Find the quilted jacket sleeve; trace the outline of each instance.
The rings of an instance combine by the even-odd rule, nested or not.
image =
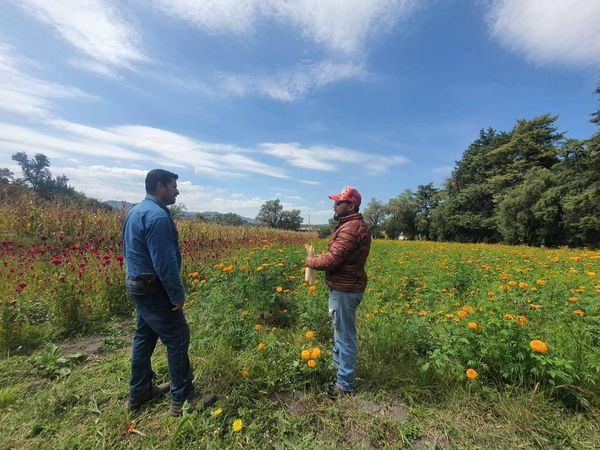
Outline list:
[[[342,264],[349,254],[359,246],[359,240],[354,231],[354,227],[349,224],[346,226],[342,226],[338,232],[336,238],[331,244],[327,253],[310,258],[307,259],[307,267],[314,268],[312,269],[330,271]]]

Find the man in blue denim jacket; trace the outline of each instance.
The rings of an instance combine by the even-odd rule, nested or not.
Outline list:
[[[193,408],[200,400],[206,407],[217,399],[214,395],[201,397],[195,391],[192,383],[193,376],[188,355],[190,335],[183,308],[186,297],[180,274],[182,257],[179,248],[178,233],[167,206],[175,203],[178,194],[177,181],[178,175],[162,169],[154,169],[148,173],[145,182],[147,195],[143,201],[130,210],[123,227],[123,241],[126,265],[128,291],[137,313],[137,323],[132,350],[131,377],[128,410],[135,410],[148,401],[169,391],[169,382],[156,386],[152,382],[151,358],[159,337],[167,348],[168,364],[171,379],[170,388],[172,397],[170,411],[176,417],[182,414],[183,405],[187,400]]]

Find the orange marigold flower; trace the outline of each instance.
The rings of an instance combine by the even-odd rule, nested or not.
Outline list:
[[[200,283],[201,285],[205,285],[207,282],[207,280],[205,279],[201,280]]]
[[[301,357],[303,360],[307,360],[310,359],[311,353],[310,349],[306,349],[301,351]]]
[[[453,318],[454,316],[454,314],[450,313],[445,314],[445,317],[448,318]]]
[[[418,312],[418,315],[421,316],[425,316],[429,313],[426,312],[428,311],[422,310]]]
[[[248,377],[249,373],[249,370],[245,367],[240,371],[240,375],[243,377]]]
[[[311,359],[319,359],[321,355],[321,350],[318,348],[314,348],[310,349],[310,355]]]
[[[542,305],[540,304],[532,304],[529,306],[533,309],[541,309],[542,307]]]
[[[478,328],[478,324],[475,322],[469,322],[468,324],[468,328],[472,330],[476,330]]]
[[[502,280],[506,280],[511,276],[507,273],[503,273],[500,275],[500,279]]]
[[[579,316],[583,316],[585,314],[583,310],[579,309],[573,311],[573,314]]]
[[[457,313],[459,317],[463,318],[467,316],[468,314],[468,312],[463,309],[462,309],[457,312]]]
[[[522,281],[518,283],[518,286],[521,288],[526,288],[528,287],[528,283]]]
[[[466,372],[466,376],[471,380],[472,380],[476,379],[479,375],[477,371],[471,368],[468,368]]]
[[[366,319],[369,319],[373,317],[373,314],[371,313],[367,313],[365,316]]]
[[[514,315],[509,313],[508,313],[504,315],[505,318],[510,319],[514,319]]]
[[[577,298],[575,297],[569,297],[567,300],[572,303],[573,303],[577,302]]]
[[[537,353],[546,353],[548,350],[548,345],[544,342],[540,340],[533,340],[530,342],[530,346],[531,350]]]
[[[536,284],[541,285],[543,285],[547,282],[546,281],[542,279],[538,279],[537,281],[536,279]]]
[[[229,266],[224,267],[221,269],[225,272],[230,272],[232,271],[234,267],[233,265],[229,265]]]
[[[265,344],[262,342],[258,344],[258,348],[259,350],[263,350],[265,348]]]
[[[308,367],[313,368],[315,368],[317,364],[315,360],[313,360],[311,359],[307,361],[307,363]]]
[[[305,337],[308,339],[313,339],[315,335],[316,334],[312,331],[310,330],[305,333]]]
[[[467,313],[471,313],[473,312],[473,308],[470,306],[466,305],[462,307],[462,310],[466,311]]]
[[[256,324],[254,328],[255,328],[256,331],[260,331],[262,329],[262,325],[258,324]]]
[[[510,281],[507,283],[509,284],[507,285],[512,287],[517,286],[518,283],[515,281]]]
[[[524,316],[521,315],[520,317],[519,315],[517,319],[520,325],[525,325],[527,323],[528,319]]]
[[[501,285],[498,287],[502,290],[507,290],[508,288],[508,286],[506,285]]]
[[[316,285],[310,285],[308,289],[309,293],[313,294],[312,293],[316,292]]]
[[[278,286],[274,289],[277,290],[275,291],[279,293],[283,291],[283,287],[282,286]]]
[[[412,309],[408,309],[410,310],[407,310],[407,314],[410,315],[414,314],[414,311]]]
[[[240,266],[239,269],[240,271],[244,272],[248,270],[248,267],[246,266]]]
[[[217,268],[221,269],[226,266],[225,265],[225,264],[221,262],[222,263],[218,263],[213,266],[216,268]]]

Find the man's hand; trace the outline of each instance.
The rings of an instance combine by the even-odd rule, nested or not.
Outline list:
[[[183,310],[184,308],[185,301],[174,306],[176,307],[172,308],[172,312],[173,311]]]

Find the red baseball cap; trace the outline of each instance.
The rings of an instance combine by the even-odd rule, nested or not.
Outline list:
[[[341,194],[330,195],[329,198],[335,201],[347,201],[353,203],[356,207],[360,206],[361,202],[361,196],[359,192],[354,188],[349,186],[345,186],[340,193]]]

